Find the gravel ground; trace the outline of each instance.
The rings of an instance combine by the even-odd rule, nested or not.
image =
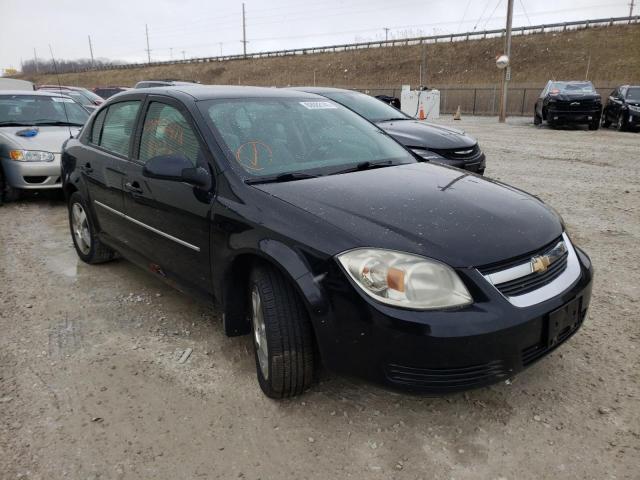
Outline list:
[[[521,118],[500,126],[495,119],[466,117],[460,122],[440,120],[464,128],[479,138],[488,156],[487,175],[530,191],[553,204],[564,217],[575,241],[590,254],[597,270],[591,309],[583,329],[560,349],[507,383],[456,395],[433,398],[405,395],[323,372],[321,382],[299,399],[277,402],[264,397],[257,386],[249,338],[224,338],[219,312],[169,288],[145,272],[122,260],[99,266],[83,265],[76,257],[68,230],[65,204],[59,199],[37,196],[0,208],[0,479],[193,479],[197,478],[296,479],[356,478],[379,479],[590,479],[640,479],[640,381],[638,303],[640,296],[640,134],[599,131],[538,129]],[[185,349],[194,349],[187,362],[178,362]]]

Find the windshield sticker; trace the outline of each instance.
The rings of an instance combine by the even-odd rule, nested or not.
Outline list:
[[[70,98],[66,97],[51,97],[54,102],[65,103],[74,103],[74,100]]]
[[[331,103],[330,102],[322,101],[309,101],[305,102],[298,102],[306,108],[311,110],[322,109],[336,109],[337,107]]]

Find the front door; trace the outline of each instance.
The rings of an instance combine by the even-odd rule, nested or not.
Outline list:
[[[195,165],[203,167],[213,174],[207,159],[208,155],[189,114],[177,100],[156,96],[148,99],[139,134],[139,144],[135,150],[134,157],[127,165],[124,183],[124,194],[125,212],[132,224],[128,232],[128,245],[148,260],[150,269],[196,294],[211,295],[211,275],[209,242],[212,193],[182,182],[154,179],[143,176],[143,165],[152,158],[164,155],[183,155]]]

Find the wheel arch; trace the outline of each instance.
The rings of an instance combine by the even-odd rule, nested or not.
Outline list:
[[[252,270],[260,265],[274,268],[284,275],[300,296],[309,315],[324,313],[327,307],[326,297],[307,264],[295,250],[280,241],[264,239],[259,242],[258,248],[245,250],[237,253],[224,269],[221,280],[222,289],[221,293],[223,310],[223,323],[225,334],[229,336],[237,336],[249,333],[251,328],[247,316],[248,299],[247,295],[249,278]]]

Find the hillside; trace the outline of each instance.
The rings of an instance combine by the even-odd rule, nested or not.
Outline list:
[[[495,55],[502,50],[503,39],[499,38],[487,39],[435,44],[364,49],[339,52],[195,64],[170,65],[132,69],[62,74],[60,80],[64,84],[91,87],[99,85],[132,85],[143,79],[169,78],[195,80],[208,84],[242,84],[274,86],[313,84],[315,71],[316,84],[360,88],[397,87],[402,84],[418,85],[419,67],[423,54],[427,61],[427,85],[448,86],[494,85],[500,78],[494,63]],[[573,31],[533,34],[513,37],[512,84],[539,86],[551,78],[585,78],[588,69],[588,78],[597,83],[640,83],[640,24],[592,28]],[[26,78],[41,84],[57,82],[54,75],[38,75]]]

